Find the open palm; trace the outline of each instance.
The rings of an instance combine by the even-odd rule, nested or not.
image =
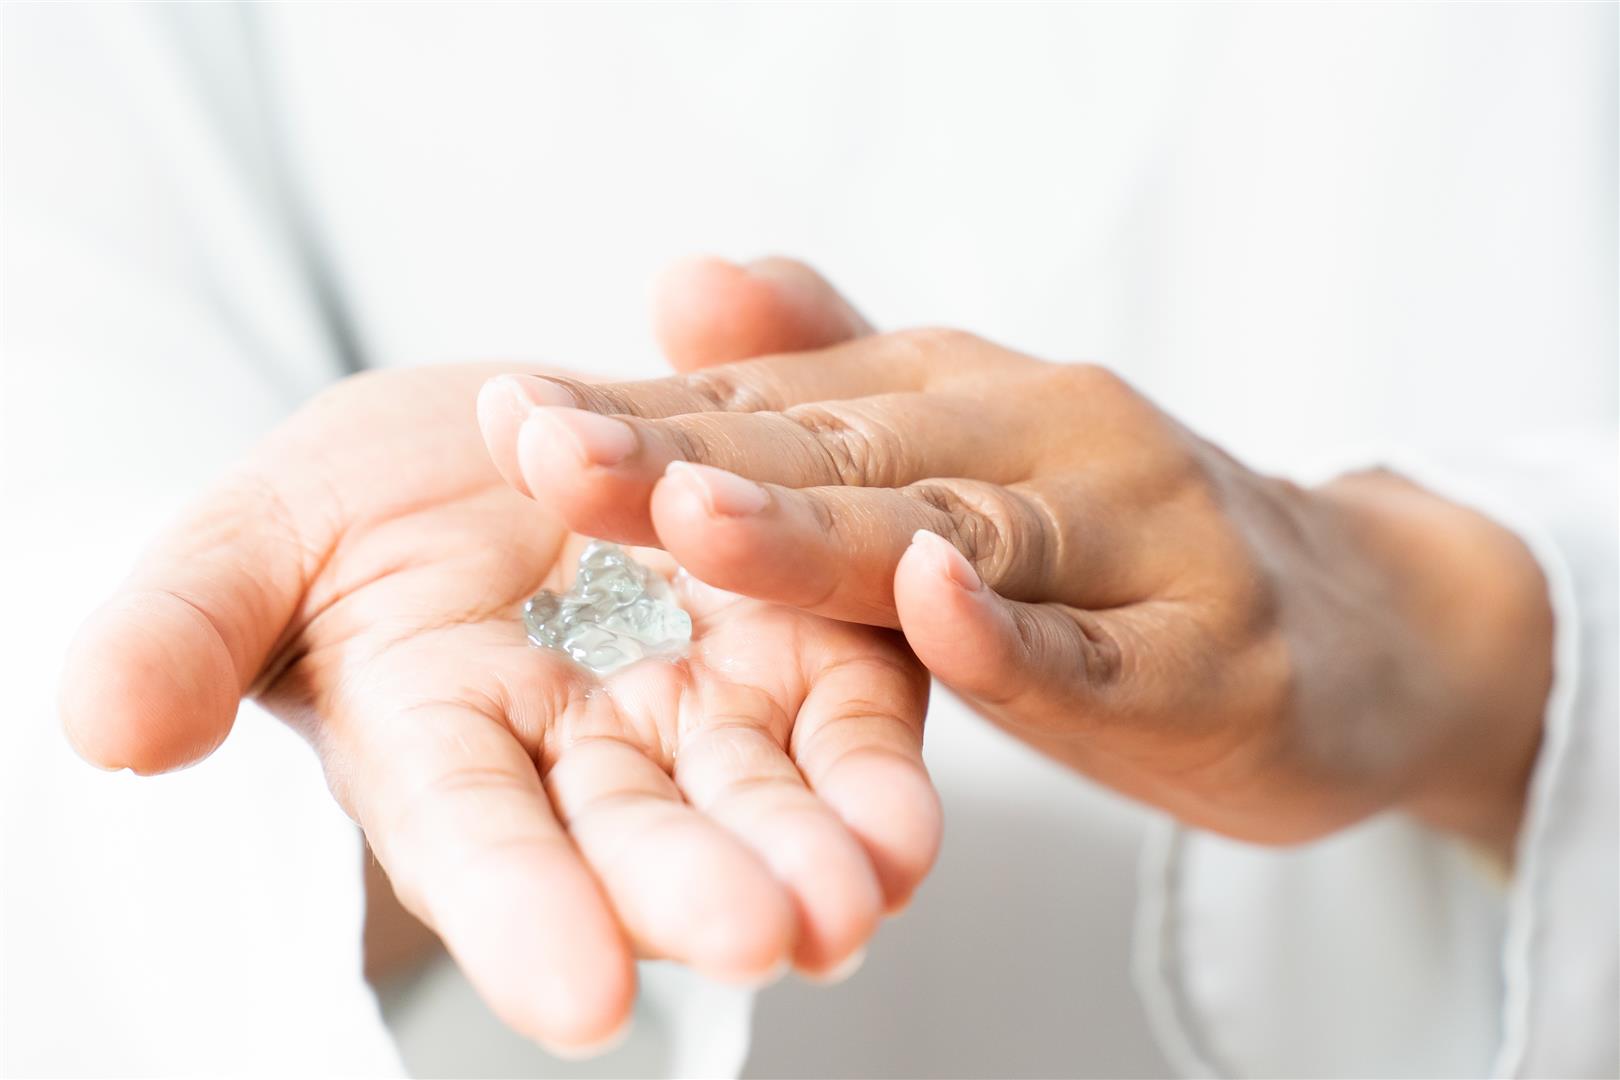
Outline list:
[[[809,971],[833,970],[857,952],[885,910],[906,900],[938,848],[938,806],[919,757],[928,681],[897,636],[723,593],[676,574],[676,593],[695,621],[689,659],[642,661],[601,680],[560,655],[529,645],[517,613],[538,587],[565,585],[582,539],[504,483],[487,456],[472,413],[478,386],[497,369],[468,365],[360,376],[323,395],[276,433],[253,460],[158,543],[120,594],[88,622],[72,652],[64,685],[64,716],[77,746],[98,763],[154,772],[198,759],[226,736],[240,696],[250,694],[304,732],[319,752],[335,795],[362,826],[406,906],[438,932],[474,984],[511,1025],[557,1048],[579,1048],[610,1036],[627,1015],[634,991],[632,955],[668,957],[724,978],[762,979],[789,962]]]

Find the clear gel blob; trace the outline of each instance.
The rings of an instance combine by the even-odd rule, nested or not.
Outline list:
[[[594,540],[581,553],[574,585],[564,594],[543,590],[524,604],[523,618],[529,639],[536,646],[561,651],[599,675],[608,674],[646,656],[683,656],[691,642],[692,618],[677,605],[670,584],[654,571],[637,562],[617,544]]]

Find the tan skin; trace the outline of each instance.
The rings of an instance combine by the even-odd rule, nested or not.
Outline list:
[[[867,337],[815,352],[771,357],[648,382],[588,386],[550,379],[496,379],[482,399],[529,411],[522,424],[485,421],[486,438],[505,475],[583,532],[662,546],[694,575],[719,587],[838,619],[898,629],[932,674],[1010,732],[1087,775],[1201,827],[1262,844],[1311,840],[1386,809],[1406,809],[1509,859],[1551,678],[1551,616],[1540,571],[1522,543],[1495,523],[1387,473],[1360,473],[1311,491],[1252,471],[1176,422],[1103,367],[1046,364],[959,332],[929,330]]]
[[[1096,367],[1053,367],[956,333],[873,336],[852,309],[806,267],[774,260],[747,270],[708,260],[679,267],[661,291],[660,336],[681,377],[609,388],[508,373],[479,396],[485,455],[468,404],[493,367],[456,367],[361,377],[318,399],[151,552],[123,592],[89,622],[70,658],[62,703],[70,736],[91,761],[148,772],[186,765],[218,745],[245,692],[305,731],[409,909],[432,926],[494,1010],[553,1049],[579,1052],[611,1036],[629,1013],[633,955],[668,956],[721,976],[759,980],[789,961],[812,973],[838,969],[916,886],[938,850],[939,810],[919,757],[926,668],[1014,734],[1080,770],[1194,823],[1268,843],[1309,839],[1385,808],[1406,808],[1506,855],[1517,822],[1550,674],[1550,616],[1536,565],[1510,533],[1391,476],[1367,474],[1308,492],[1247,471]],[[700,631],[691,664],[637,664],[605,686],[524,644],[515,617],[524,595],[563,578],[579,532],[668,548],[697,580],[681,587]],[[712,363],[779,353],[738,367]]]

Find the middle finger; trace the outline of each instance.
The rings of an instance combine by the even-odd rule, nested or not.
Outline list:
[[[1022,402],[1025,395],[1003,391],[985,399],[942,393],[905,393],[796,406],[780,412],[699,413],[652,420],[565,408],[536,408],[524,423],[518,439],[518,461],[529,490],[561,514],[571,528],[587,534],[633,544],[657,543],[648,508],[652,491],[672,461],[711,466],[787,487],[900,487],[932,476],[952,476],[1008,484],[1030,476],[1043,452],[1039,416]]]

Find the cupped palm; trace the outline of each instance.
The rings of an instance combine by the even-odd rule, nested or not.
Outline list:
[[[939,840],[939,809],[919,756],[927,679],[897,636],[719,592],[677,573],[676,593],[695,621],[689,658],[642,661],[600,680],[562,655],[529,645],[519,617],[522,602],[543,585],[562,586],[583,539],[503,482],[488,458],[473,414],[477,388],[496,368],[465,365],[379,373],[348,380],[310,404],[153,549],[118,596],[85,626],[69,662],[63,705],[69,731],[85,755],[105,765],[153,772],[198,759],[226,736],[239,698],[249,693],[306,734],[319,752],[335,795],[362,826],[406,906],[434,928],[493,1007],[517,1028],[557,1047],[579,1047],[610,1035],[629,1013],[635,954],[673,958],[722,977],[758,980],[789,961],[814,972],[835,967],[859,950],[885,909],[903,902],[931,863]]]

